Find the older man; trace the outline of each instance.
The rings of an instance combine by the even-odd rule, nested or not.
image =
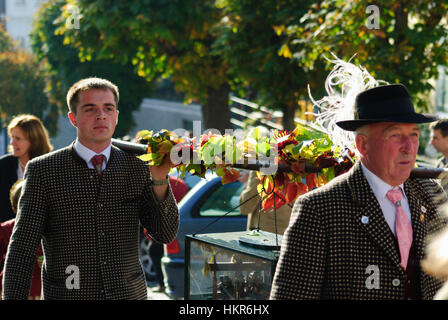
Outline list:
[[[288,228],[285,233],[280,256],[273,282],[271,299],[431,299],[442,283],[422,272],[419,263],[424,255],[424,237],[444,225],[437,213],[437,207],[433,197],[436,192],[446,199],[439,185],[432,181],[409,178],[411,171],[415,164],[419,141],[419,128],[417,124],[434,121],[434,117],[415,113],[411,98],[403,85],[386,85],[364,91],[355,98],[355,120],[342,121],[337,123],[343,130],[356,131],[356,144],[361,160],[347,173],[336,178],[328,184],[301,197],[296,201]]]
[[[77,139],[72,145],[30,161],[25,172],[25,184],[19,204],[19,209],[6,260],[3,290],[3,299],[27,299],[36,251],[42,239],[45,258],[42,268],[43,299],[146,299],[148,290],[139,259],[139,221],[153,239],[168,244],[176,236],[179,220],[177,206],[167,179],[170,163],[168,158],[160,167],[150,167],[134,156],[111,145],[111,139],[118,120],[118,88],[106,79],[88,78],[75,83],[67,94],[70,121],[77,129]]]

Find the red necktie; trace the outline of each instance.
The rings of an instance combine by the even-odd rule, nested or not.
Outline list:
[[[105,157],[104,155],[100,154],[101,155],[96,155],[91,158],[91,161],[97,171],[99,178],[103,177],[102,176],[102,167]]]
[[[410,222],[408,218],[401,205],[402,193],[401,189],[396,189],[394,190],[389,190],[386,195],[396,208],[396,216],[395,223],[396,235],[398,242],[400,251],[401,261],[400,265],[406,270],[407,263],[409,255],[409,251],[412,244],[413,234],[412,227]]]

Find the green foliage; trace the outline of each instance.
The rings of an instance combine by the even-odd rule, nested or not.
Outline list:
[[[230,124],[230,114],[228,108],[228,101],[211,103],[214,91],[227,90],[225,84],[229,81],[228,66],[220,57],[211,51],[211,45],[216,37],[215,28],[222,16],[220,12],[214,5],[214,1],[179,0],[125,1],[100,0],[94,2],[86,0],[74,0],[66,2],[79,8],[82,15],[79,30],[67,28],[64,21],[72,16],[66,5],[58,24],[57,33],[64,36],[64,43],[69,43],[78,48],[81,59],[90,60],[95,53],[98,58],[112,58],[121,64],[132,63],[139,76],[152,80],[160,74],[171,79],[175,84],[176,89],[185,93],[186,103],[198,99],[203,105],[212,104],[215,109],[215,114],[220,114],[228,128]]]
[[[426,111],[430,109],[426,97],[432,87],[429,79],[438,77],[437,66],[448,64],[447,45],[446,13],[448,6],[448,1],[438,1],[426,0],[410,1],[406,0],[396,1],[379,0],[374,2],[379,10],[379,29],[372,28],[367,25],[368,19],[373,19],[371,11],[367,11],[367,7],[370,3],[363,1],[324,0],[313,5],[308,12],[300,19],[300,23],[286,24],[282,29],[284,34],[289,36],[284,45],[288,45],[293,57],[300,66],[311,67],[325,56],[330,57],[330,52],[334,53],[340,58],[347,60],[353,57],[352,63],[363,65],[376,79],[384,80],[390,83],[402,83],[407,86],[412,96],[418,111]]]
[[[6,31],[3,24],[1,22],[0,25],[0,52],[10,51],[14,51],[16,50],[16,46],[13,39],[10,36]]]
[[[297,108],[302,115],[309,110],[307,85],[314,96],[322,96],[324,92],[324,78],[328,72],[325,56],[330,57],[330,51],[346,61],[352,57],[355,64],[360,64],[377,78],[393,83],[400,82],[408,87],[419,112],[430,108],[425,96],[432,87],[428,80],[437,76],[437,65],[447,65],[445,16],[448,1],[418,0],[412,2],[408,0],[394,1],[379,0],[374,3],[380,10],[380,29],[370,29],[365,26],[370,14],[366,10],[370,3],[363,1],[326,0],[318,2],[307,0],[201,0],[136,0],[124,1],[102,0],[52,0],[54,11],[51,18],[44,19],[49,25],[42,29],[45,37],[58,39],[41,41],[37,46],[48,60],[53,70],[58,70],[58,79],[67,79],[82,68],[67,67],[65,73],[59,70],[70,64],[61,57],[78,56],[87,69],[94,67],[89,62],[99,66],[101,61],[106,61],[105,71],[112,61],[118,65],[132,66],[138,75],[150,81],[162,77],[171,79],[178,91],[184,92],[186,103],[197,99],[204,107],[205,127],[230,128],[228,105],[221,100],[230,89],[239,95],[252,94],[258,103],[285,112],[284,126],[291,130],[295,127],[292,121]],[[73,17],[72,7],[79,8],[79,29],[72,28],[65,23]],[[209,125],[207,115],[215,115],[223,126]],[[51,82],[55,88],[66,89],[59,80]],[[68,55],[66,48],[77,52]]]
[[[0,119],[5,126],[15,115],[22,113],[30,113],[42,119],[47,128],[51,134],[55,132],[50,120],[52,115],[48,107],[48,100],[45,91],[45,80],[43,76],[39,71],[39,64],[34,56],[18,48],[14,42],[0,24],[0,103]]]
[[[68,112],[65,95],[72,84],[83,78],[94,76],[108,79],[117,85],[120,90],[119,112],[120,110],[119,121],[114,136],[119,137],[126,135],[135,124],[131,113],[138,109],[142,100],[153,87],[149,82],[135,74],[134,69],[131,63],[121,64],[109,58],[102,59],[94,52],[89,53],[89,59],[84,59],[81,50],[73,45],[64,43],[64,37],[55,31],[62,18],[61,13],[66,2],[62,0],[52,0],[40,7],[31,36],[33,49],[39,58],[46,61],[46,75],[48,79],[48,89],[53,107],[63,114]]]
[[[288,119],[288,109],[298,110],[299,106],[298,101],[302,99],[308,99],[307,84],[314,84],[319,81],[323,81],[321,71],[317,68],[311,72],[290,60],[291,56],[287,52],[285,43],[288,39],[286,35],[281,32],[281,25],[296,23],[303,14],[305,14],[311,1],[283,0],[279,1],[239,0],[223,0],[218,2],[218,6],[223,8],[227,18],[222,22],[223,28],[220,38],[214,45],[215,50],[221,53],[229,64],[233,74],[237,74],[249,85],[257,91],[257,101],[260,105],[264,105],[284,111],[284,127],[292,130],[295,126],[292,119]]]

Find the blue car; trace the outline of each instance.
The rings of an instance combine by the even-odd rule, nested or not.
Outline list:
[[[184,295],[185,240],[185,236],[189,234],[196,234],[241,231],[246,230],[247,222],[247,217],[241,213],[238,208],[239,202],[239,197],[245,185],[238,181],[223,185],[220,177],[213,176],[202,180],[194,186],[178,204],[180,217],[180,224],[177,239],[170,244],[165,246],[165,254],[162,260],[162,267],[167,294],[176,299],[181,299]],[[216,221],[218,217],[223,217],[217,221]]]

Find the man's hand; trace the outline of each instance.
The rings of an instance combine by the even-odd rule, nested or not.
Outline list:
[[[149,166],[150,168],[150,172],[153,180],[161,180],[165,179],[169,172],[172,166],[172,165],[169,154],[166,154],[164,159],[161,165],[157,166]]]
[[[172,166],[171,160],[170,159],[169,154],[167,154],[164,159],[161,165],[157,166],[149,166],[149,169],[151,174],[152,180],[165,180]],[[167,183],[166,185],[153,185],[153,189],[156,197],[158,201],[162,201],[165,199],[168,187]]]

